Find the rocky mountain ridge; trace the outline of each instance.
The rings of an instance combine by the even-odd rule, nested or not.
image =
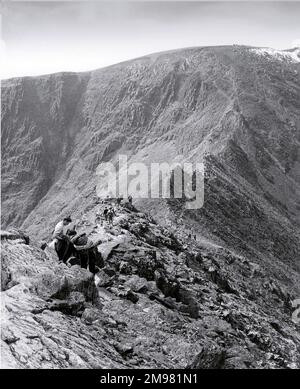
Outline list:
[[[2,227],[9,232],[2,232],[3,312],[6,324],[3,337],[5,357],[8,366],[23,367],[194,367],[299,368],[299,329],[291,320],[293,299],[299,298],[300,208],[300,66],[296,51],[278,53],[273,50],[240,46],[191,48],[150,55],[106,68],[80,74],[66,73],[8,80],[2,82]],[[119,154],[127,155],[129,162],[188,162],[205,164],[205,205],[199,210],[186,210],[184,201],[179,199],[133,199],[135,208],[121,207],[114,228],[94,226],[96,210],[102,207],[96,195],[96,167],[103,162],[117,163]],[[70,268],[58,263],[55,252],[40,249],[40,239],[49,240],[55,223],[68,214],[95,240],[102,237],[108,241],[99,247],[105,259],[105,267],[98,273],[96,285],[90,273],[75,266]],[[26,232],[25,237],[18,232],[20,228]]]
[[[296,324],[291,319],[293,296],[283,280],[272,278],[264,267],[220,247],[189,239],[180,233],[175,234],[155,223],[151,217],[130,206],[119,207],[113,227],[96,225],[92,222],[95,211],[103,206],[97,204],[85,214],[78,228],[89,232],[92,240],[104,239],[99,249],[103,256],[105,265],[96,275],[95,280],[92,274],[77,265],[70,267],[58,262],[56,255],[50,248],[40,250],[38,241],[26,238],[19,231],[1,232],[2,268],[1,316],[2,320],[2,363],[8,368],[182,368],[300,368],[299,353],[300,339]],[[285,277],[291,277],[287,269]],[[295,295],[300,292],[295,288]]]

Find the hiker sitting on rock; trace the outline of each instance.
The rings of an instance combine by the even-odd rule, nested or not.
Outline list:
[[[70,239],[66,236],[64,232],[64,228],[72,222],[71,218],[72,217],[68,216],[61,221],[56,224],[53,234],[54,244],[55,249],[57,253],[59,260],[63,261],[64,263],[68,259],[71,254],[72,248],[70,244]]]

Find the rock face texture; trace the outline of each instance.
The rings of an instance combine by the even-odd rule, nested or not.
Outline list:
[[[56,255],[48,248],[41,250],[37,242],[25,240],[23,234],[1,232],[2,268],[1,319],[2,325],[1,354],[3,367],[14,368],[119,368],[123,367],[160,368],[300,368],[300,337],[296,326],[291,319],[292,310],[291,301],[299,291],[296,286],[292,292],[285,284],[292,272],[285,269],[285,277],[280,280],[272,277],[264,266],[247,260],[223,248],[186,240],[185,236],[173,233],[158,224],[149,216],[123,206],[118,210],[113,227],[93,225],[94,208],[85,213],[78,230],[86,230],[92,226],[90,238],[94,240],[101,238],[103,242],[98,248],[104,257],[105,266],[94,276],[77,265],[70,267],[58,262]],[[293,277],[298,288],[300,279],[298,274]],[[99,210],[105,205],[94,204]]]
[[[33,367],[40,365],[46,367],[117,367],[121,366],[219,368],[236,367],[299,367],[299,339],[296,326],[292,322],[291,300],[299,298],[300,222],[300,61],[298,51],[278,51],[240,46],[185,49],[151,55],[95,71],[79,74],[65,73],[3,81],[2,86],[2,225],[8,232],[2,234],[2,280],[7,329],[4,336],[5,359],[10,366]],[[101,207],[96,200],[96,168],[101,161],[117,163],[118,154],[126,154],[129,162],[205,162],[205,203],[200,210],[186,210],[184,201],[179,199],[133,202],[145,215],[126,207],[119,211],[115,227],[101,231],[93,228],[96,209]],[[96,284],[89,273],[75,266],[70,268],[58,263],[54,252],[39,250],[40,244],[31,239],[48,239],[55,223],[68,213],[96,239],[103,235],[108,241],[100,246],[107,265],[98,272]],[[11,226],[27,231],[21,234]]]
[[[208,162],[207,170],[212,170],[231,193],[239,186],[241,192],[247,192],[253,202],[263,201],[263,207],[271,207],[267,214],[276,212],[299,221],[299,122],[300,67],[297,52],[280,54],[247,47],[228,47],[194,48],[152,55],[91,72],[80,74],[58,74],[29,78],[7,80],[2,83],[2,165],[3,208],[2,219],[4,227],[14,224],[23,225],[35,233],[40,233],[37,225],[40,221],[50,229],[54,218],[58,218],[62,212],[71,212],[94,191],[96,180],[95,169],[100,162],[115,161],[117,154],[126,154],[129,158],[144,162],[184,160],[194,162],[206,160],[206,156],[215,157],[212,167]],[[245,219],[250,216],[244,211]]]
[[[36,82],[32,79],[15,79],[4,82],[2,91],[4,100],[2,106],[2,165],[3,205],[9,212],[2,212],[3,224],[21,224],[48,191],[65,166],[66,156],[70,151],[73,141],[69,128],[74,120],[77,105],[86,83],[85,77],[69,74],[63,74],[52,77],[47,77]]]

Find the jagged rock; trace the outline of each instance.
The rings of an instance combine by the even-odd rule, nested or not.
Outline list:
[[[122,265],[121,269],[124,274],[130,271],[137,274],[141,277],[143,277],[150,281],[154,279],[154,275],[157,268],[158,270],[161,266],[160,262],[157,260],[155,252],[152,250],[141,248],[137,246],[128,245],[123,243],[112,249],[107,259],[109,263],[113,264],[119,272]]]
[[[98,249],[97,247],[94,248],[95,260],[95,266],[99,268],[100,269],[104,267],[105,266],[104,261],[104,260],[101,253]]]
[[[116,275],[116,273],[114,269],[110,267],[105,267],[103,270],[104,273],[106,274],[110,277],[112,277]]]
[[[212,281],[218,285],[223,291],[227,293],[231,293],[238,294],[238,291],[231,286],[230,281],[226,280],[219,270],[218,272],[218,270],[215,267],[211,266],[208,270],[209,275]]]
[[[84,303],[86,302],[85,296],[82,293],[78,292],[71,292],[65,300],[55,300],[49,305],[49,309],[53,311],[60,311],[68,315],[78,315],[80,311],[82,311],[84,307]]]
[[[161,271],[156,271],[155,274],[155,278],[156,284],[157,286],[166,297],[170,296],[176,298],[180,297],[179,296],[180,286],[179,282],[175,279],[171,277],[167,278],[163,272]]]
[[[1,230],[0,232],[1,240],[14,240],[14,241],[18,240],[23,243],[28,245],[30,240],[28,235],[24,233],[24,232],[20,230],[15,228],[12,228],[7,231],[5,231]]]
[[[9,270],[9,269],[5,263],[3,263],[1,267],[1,291],[4,291],[17,284],[17,282],[12,282],[11,278],[11,274]]]
[[[187,290],[183,288],[181,288],[179,292],[179,298],[178,296],[179,301],[183,303],[184,304],[182,308],[180,309],[188,313],[191,317],[195,319],[199,318],[199,305],[195,297],[194,297],[192,292]]]
[[[124,229],[128,230],[129,228],[129,223],[127,219],[123,218],[124,219],[119,220],[119,226]]]
[[[187,366],[187,368],[194,369],[223,369],[224,367],[226,355],[225,350],[220,347],[216,346],[209,346],[211,347],[203,348],[203,349],[196,357],[191,364]]]
[[[249,265],[252,277],[253,276],[260,275],[261,273],[261,269],[259,265],[255,263],[251,262],[249,262]]]
[[[149,297],[152,301],[153,300],[160,302],[161,304],[169,309],[177,309],[177,305],[176,304],[172,299],[167,297],[168,298],[163,298],[158,295],[159,294],[154,293],[150,293]]]
[[[119,270],[121,274],[132,274],[133,272],[133,270],[131,266],[128,262],[122,261],[121,261],[119,265]]]
[[[139,298],[137,294],[133,292],[130,288],[123,288],[123,286],[119,287],[120,288],[114,287],[110,287],[109,290],[117,296],[128,300],[134,303],[138,302],[139,300]]]
[[[144,293],[156,291],[157,289],[154,282],[152,281],[148,281],[144,278],[140,277],[136,275],[132,275],[124,284],[125,286],[130,288],[135,292],[140,293]]]
[[[226,358],[224,366],[227,369],[246,369],[253,368],[257,367],[256,361],[253,358],[248,350],[239,346],[235,346],[226,350]]]
[[[46,271],[31,281],[34,289],[37,294],[44,298],[65,299],[74,291],[78,291],[83,294],[87,301],[94,301],[96,294],[96,288],[94,282],[94,276],[90,273],[77,265],[73,266],[65,271],[64,270],[65,265],[60,264],[58,268],[54,268],[53,271]]]
[[[131,344],[125,343],[119,343],[115,345],[115,349],[124,357],[127,356],[133,352],[133,346]]]
[[[89,325],[94,323],[100,320],[100,313],[99,309],[91,308],[86,308],[82,314],[81,318],[85,323]]]
[[[265,334],[258,331],[252,330],[250,330],[247,334],[250,340],[264,350],[268,349],[272,342],[271,341],[270,337],[265,335]]]

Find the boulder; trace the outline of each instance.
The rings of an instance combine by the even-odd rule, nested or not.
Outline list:
[[[123,284],[127,287],[131,288],[134,292],[141,293],[153,292],[158,291],[156,287],[155,282],[151,281],[147,281],[147,279],[142,277],[140,277],[137,275],[133,275]]]
[[[71,292],[67,297],[66,299],[62,300],[53,300],[49,306],[49,309],[53,311],[60,311],[67,315],[72,315],[76,316],[77,315],[83,310],[85,302],[86,302],[85,297],[82,293],[78,292],[74,291],[76,292]]]
[[[100,316],[101,312],[100,313],[99,309],[91,308],[86,308],[82,314],[81,318],[86,324],[90,325],[100,320]]]

